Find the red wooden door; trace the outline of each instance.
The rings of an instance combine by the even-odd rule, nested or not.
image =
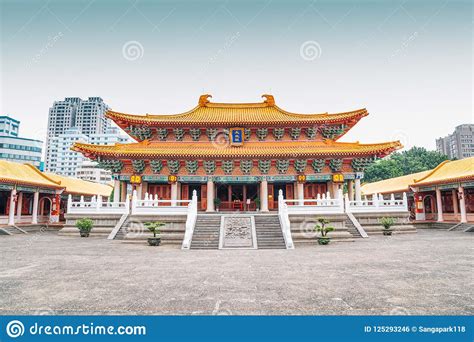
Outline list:
[[[274,185],[272,184],[268,184],[268,208],[269,210],[273,210],[274,208]]]
[[[171,198],[171,185],[167,184],[162,184],[164,185],[158,184],[149,184],[148,187],[148,193],[153,196],[154,199],[155,195],[159,196],[158,197],[158,200],[170,200]]]
[[[187,184],[181,184],[181,199],[183,200],[187,200],[189,197],[189,185]]]
[[[207,184],[202,184],[201,187],[201,210],[206,210],[207,208]]]
[[[327,192],[327,184],[325,183],[306,183],[304,187],[304,195],[305,199],[313,199],[317,198],[317,195],[320,194],[321,196]]]

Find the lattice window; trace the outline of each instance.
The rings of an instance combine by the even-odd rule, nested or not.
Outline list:
[[[298,140],[300,136],[301,132],[301,128],[296,127],[292,127],[290,130],[290,135],[293,140]]]
[[[305,171],[307,164],[307,160],[305,159],[296,159],[294,162],[294,166],[295,170],[299,173],[303,173]]]
[[[253,161],[251,160],[241,160],[240,163],[240,168],[243,174],[249,174],[251,171],[253,165]]]
[[[180,161],[178,160],[168,160],[167,163],[168,168],[170,173],[173,174],[177,174],[180,168]]]
[[[185,132],[183,128],[174,128],[173,130],[175,137],[176,140],[178,141],[182,141],[184,136]]]
[[[325,164],[325,159],[314,159],[312,163],[312,166],[315,172],[317,173],[321,173]]]
[[[331,169],[333,172],[337,172],[341,171],[342,165],[343,164],[343,160],[341,159],[331,159],[329,163],[329,165]]]
[[[188,173],[193,174],[198,170],[198,160],[188,161],[189,160],[185,161],[185,166]]]
[[[144,171],[145,167],[145,161],[143,160],[132,160],[132,165],[134,173],[140,174]]]
[[[269,172],[271,165],[271,160],[259,160],[258,162],[258,166],[261,173],[263,174],[267,174]]]
[[[256,132],[257,138],[261,141],[265,140],[268,135],[268,128],[258,128]]]
[[[279,173],[282,174],[286,173],[289,167],[290,163],[290,161],[288,160],[276,160],[276,167]]]
[[[234,166],[234,161],[232,160],[226,160],[222,161],[222,168],[224,172],[224,173],[229,174],[233,172]]]
[[[198,128],[191,128],[190,127],[189,132],[191,136],[193,141],[198,141],[200,137],[201,133],[201,130]]]
[[[215,161],[211,160],[209,161],[204,161],[203,164],[204,169],[207,175],[208,174],[212,174],[214,173],[216,169],[216,165]]]
[[[285,131],[285,129],[283,128],[273,128],[273,135],[276,141],[277,140],[281,140],[283,138]]]
[[[163,168],[163,162],[160,160],[151,160],[150,162],[150,166],[153,173],[160,173]]]
[[[317,133],[317,127],[309,127],[305,129],[305,133],[308,139],[314,139],[316,137]]]

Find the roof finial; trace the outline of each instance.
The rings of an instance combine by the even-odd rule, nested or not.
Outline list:
[[[266,99],[265,100],[264,102],[267,103],[268,106],[273,106],[275,105],[275,101],[273,95],[265,94],[261,96]]]
[[[211,97],[212,99],[212,95],[208,94],[204,94],[199,97],[199,105],[200,107],[204,107],[206,104],[210,102],[210,101],[207,99]]]

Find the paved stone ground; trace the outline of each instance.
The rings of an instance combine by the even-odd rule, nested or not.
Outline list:
[[[183,251],[164,247],[152,247],[102,239],[65,237],[45,233],[39,236],[0,236],[0,314],[274,314],[318,315],[335,314],[366,314],[370,315],[391,314],[453,314],[474,315],[473,285],[474,257],[474,234],[429,230],[414,234],[389,237],[379,237],[325,246],[310,245],[292,250]]]

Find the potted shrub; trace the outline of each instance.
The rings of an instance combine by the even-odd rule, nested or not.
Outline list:
[[[214,197],[214,202],[215,208],[217,212],[219,211],[219,207],[221,203],[221,199],[217,197],[215,199]]]
[[[156,234],[160,234],[160,227],[166,225],[162,222],[145,222],[144,225],[149,231],[153,233],[153,237],[152,238],[148,238],[148,244],[151,246],[156,246],[160,245],[161,241],[161,238],[156,236],[158,235]]]
[[[392,235],[393,229],[390,228],[395,224],[395,219],[392,217],[382,217],[380,220],[380,224],[384,227],[383,231],[383,235],[390,236]]]
[[[89,237],[90,231],[91,231],[93,227],[93,223],[92,219],[88,218],[82,218],[76,221],[76,226],[79,230],[81,238],[82,237]]]
[[[327,235],[329,231],[330,232],[335,230],[335,228],[327,225],[331,222],[328,219],[324,218],[317,218],[318,224],[316,224],[315,229],[316,231],[321,233],[321,235],[318,239],[318,243],[321,245],[325,245],[329,244],[331,238]]]
[[[259,197],[256,197],[254,201],[255,201],[256,209],[257,213],[260,209],[261,201]]]

